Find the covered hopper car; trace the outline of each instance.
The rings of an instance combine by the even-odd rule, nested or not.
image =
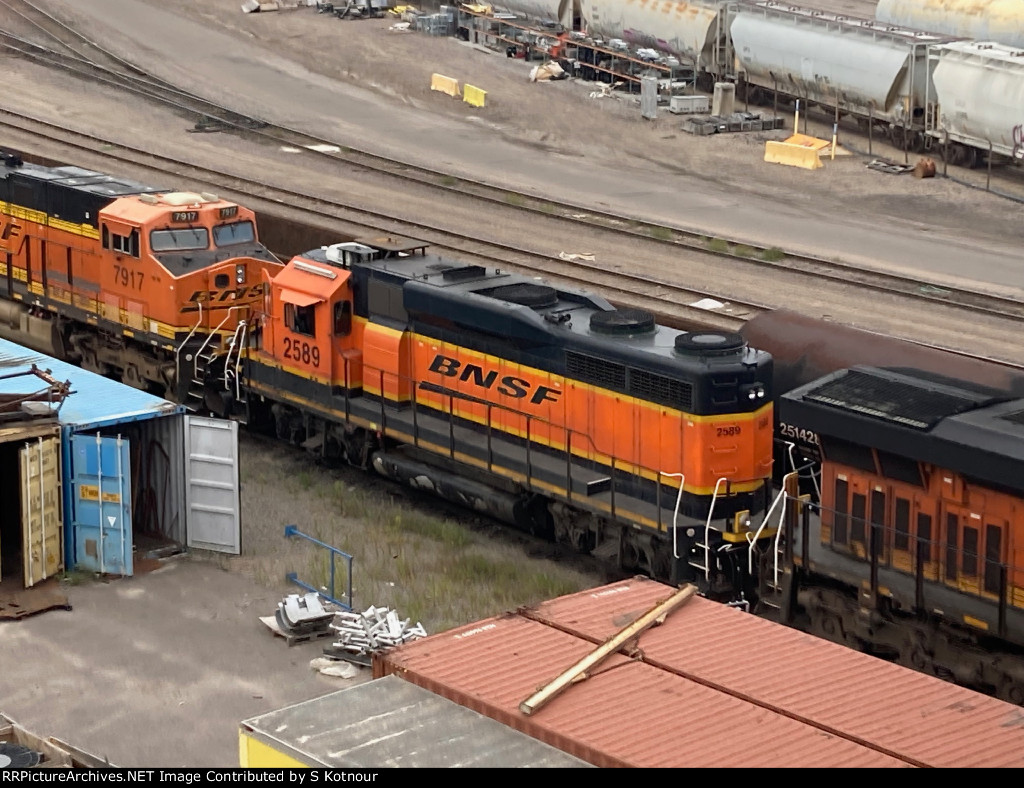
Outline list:
[[[924,30],[964,39],[996,42],[1015,48],[1024,47],[1024,8],[1018,0],[878,0],[875,11],[875,17],[879,22]]]

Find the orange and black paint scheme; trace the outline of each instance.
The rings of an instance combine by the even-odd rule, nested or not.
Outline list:
[[[262,401],[279,434],[328,455],[340,455],[392,477],[472,505],[588,551],[611,542],[623,565],[664,576],[721,574],[718,585],[729,583],[728,560],[707,556],[745,552],[754,534],[767,538],[774,531],[757,529],[770,495],[773,426],[770,355],[747,347],[739,336],[712,332],[686,333],[660,326],[643,310],[617,310],[595,295],[551,287],[509,272],[442,259],[414,240],[380,238],[316,249],[294,259],[266,285],[265,316],[244,365],[251,412]]]
[[[280,270],[281,264],[258,240],[254,212],[213,195],[160,189],[75,167],[46,167],[22,163],[16,155],[5,154],[0,171],[0,300],[0,332],[12,339],[103,373],[120,375],[125,382],[181,399],[195,370],[182,371],[180,349],[187,344],[208,362],[224,351],[242,323],[251,319],[252,305],[263,305],[264,271]],[[98,341],[97,330],[107,339]]]
[[[995,694],[1024,705],[1024,512],[1020,505],[1024,484],[1020,471],[1021,446],[1024,442],[1024,400],[1005,392],[916,370],[860,367],[838,372],[783,395],[779,404],[782,421],[815,437],[820,456],[820,510],[808,513],[792,526],[792,561],[796,570],[790,597],[780,607],[788,624],[804,615],[821,626],[821,634],[899,658],[909,665]]]

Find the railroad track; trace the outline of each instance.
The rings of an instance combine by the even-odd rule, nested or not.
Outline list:
[[[298,147],[337,163],[438,191],[441,199],[452,194],[500,205],[505,210],[559,218],[578,227],[593,228],[677,249],[692,259],[706,259],[709,265],[729,258],[734,264],[754,262],[766,271],[797,273],[828,281],[938,304],[947,304],[995,316],[1024,320],[1024,305],[1017,300],[967,288],[923,281],[918,277],[866,269],[840,261],[824,259],[732,238],[710,238],[697,230],[667,226],[582,205],[554,204],[542,197],[495,187],[486,183],[421,166],[395,161],[368,151],[338,146],[334,142],[238,113],[161,81],[74,31],[27,0],[15,0],[41,20],[36,26],[75,54],[69,55],[20,38],[16,45],[0,33],[0,44],[22,55],[125,90],[129,90],[196,117],[198,130],[224,130],[245,133],[275,145]],[[570,274],[564,261],[548,257],[542,272],[571,282],[579,278]],[[586,273],[588,283],[611,282],[606,269],[578,259],[575,264]],[[465,236],[460,247],[437,240],[437,227],[420,226],[432,238],[407,232],[449,250],[470,252]],[[739,313],[749,316],[764,308],[761,304],[735,304]],[[727,300],[721,293],[692,293],[697,301],[706,296],[718,301]],[[668,282],[656,282],[656,288],[675,287]],[[518,266],[529,271],[529,261],[522,261]],[[14,0],[0,0],[10,8]],[[99,63],[88,58],[96,52]]]

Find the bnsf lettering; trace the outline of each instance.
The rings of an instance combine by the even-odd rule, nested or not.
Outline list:
[[[515,398],[526,398],[530,392],[531,384],[526,380],[511,375],[499,377],[498,372],[494,370],[485,370],[480,366],[472,364],[464,364],[456,359],[438,354],[429,366],[430,371],[449,377],[456,378],[463,382],[470,382],[474,385],[489,390],[497,384],[496,390],[502,395]],[[528,400],[533,404],[539,404],[545,401],[556,402],[562,391],[545,386],[538,386]]]
[[[264,292],[264,283],[259,283],[254,285],[237,288],[231,288],[223,290],[195,290],[188,299],[189,305],[182,308],[183,312],[198,311],[197,301],[205,304],[252,299],[262,296]]]

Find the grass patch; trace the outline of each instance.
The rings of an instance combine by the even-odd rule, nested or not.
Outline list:
[[[316,589],[330,585],[330,553],[300,538],[284,539],[283,526],[294,522],[299,530],[352,556],[353,610],[362,611],[371,605],[391,607],[403,619],[419,622],[433,634],[547,599],[600,585],[601,579],[564,563],[528,557],[524,545],[489,528],[475,529],[470,513],[465,519],[437,511],[429,499],[405,488],[376,481],[376,477],[350,468],[311,468],[307,453],[241,435],[242,455],[243,556],[228,567],[283,595],[300,592],[297,586],[284,581],[289,571]],[[335,558],[335,598],[344,598],[348,587],[347,561]]]
[[[752,247],[738,243],[734,250],[734,254],[741,257],[751,257],[755,256],[756,252]]]
[[[672,239],[673,235],[673,231],[669,228],[661,226],[650,227],[649,233],[653,239],[664,241],[668,241]]]
[[[90,571],[74,569],[76,570],[68,570],[61,573],[58,578],[60,583],[67,586],[78,586],[95,580],[97,577],[96,573]]]
[[[708,239],[707,244],[708,249],[715,252],[727,252],[729,249],[729,245],[727,241],[723,239],[713,237]]]
[[[785,253],[780,249],[776,247],[770,247],[772,248],[765,249],[762,254],[762,259],[769,261],[779,261],[785,257]]]

